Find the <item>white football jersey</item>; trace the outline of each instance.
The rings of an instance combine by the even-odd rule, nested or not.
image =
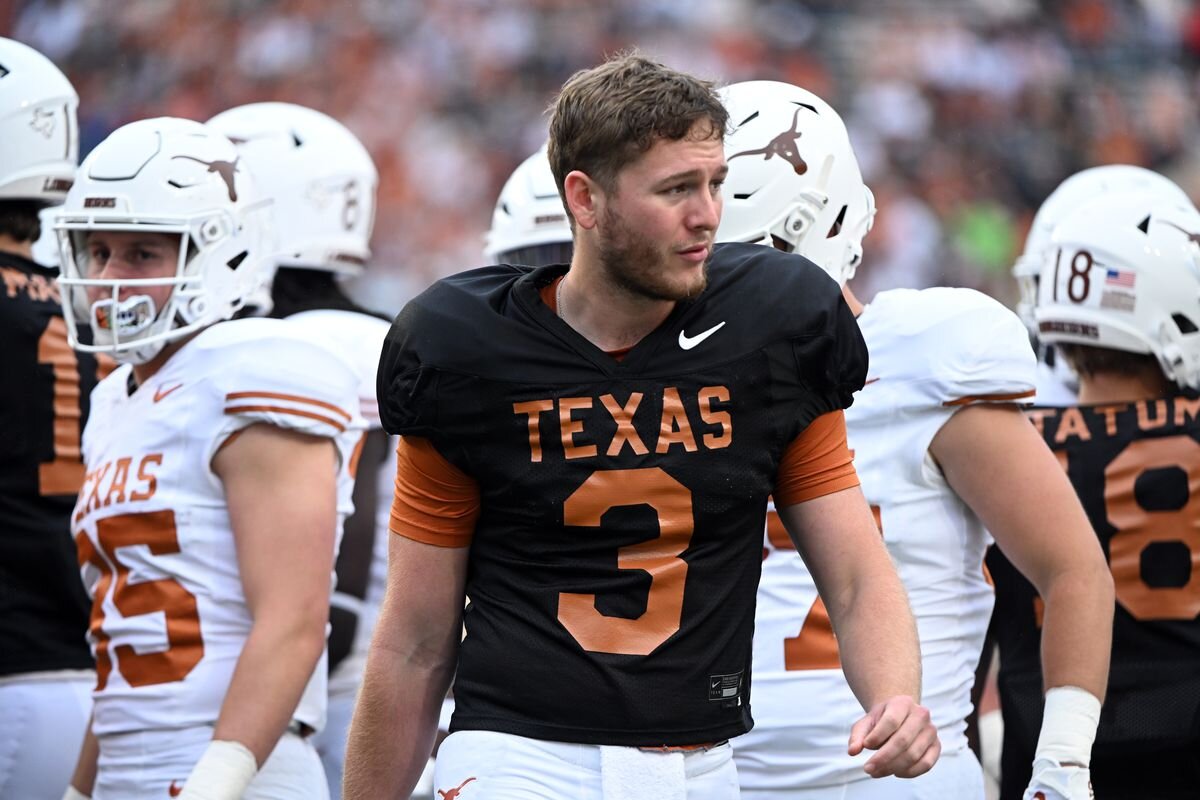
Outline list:
[[[369,430],[382,429],[376,392],[376,376],[382,345],[391,325],[383,319],[358,312],[322,309],[297,313],[288,318],[303,326],[308,333],[329,344],[359,376],[359,408]],[[355,694],[360,683],[371,636],[385,589],[387,573],[388,534],[396,466],[395,441],[388,448],[389,456],[374,475],[359,475],[360,479],[377,481],[378,504],[375,513],[374,553],[365,597],[353,609],[359,616],[351,653],[330,673],[329,694]],[[334,603],[353,603],[355,598],[335,594]]]
[[[930,709],[945,753],[966,747],[964,719],[971,710],[970,691],[995,598],[982,564],[990,538],[978,519],[952,491],[928,450],[935,435],[958,409],[975,402],[1028,400],[1034,393],[1035,360],[1025,328],[1016,316],[994,300],[972,290],[935,288],[881,292],[858,319],[871,358],[866,385],[846,412],[848,438],[862,486],[908,594],[917,621],[923,658],[923,704]],[[742,787],[752,789],[831,785],[869,778],[861,769],[871,752],[852,758],[846,754],[851,726],[864,712],[845,681],[828,617],[811,577],[773,512],[769,517],[756,618],[752,676],[755,729],[734,741]]]
[[[130,365],[121,366],[95,388],[82,444],[87,474],[72,518],[84,582],[94,601],[88,639],[98,662],[93,725],[97,735],[138,730],[187,727],[215,722],[252,622],[245,601],[223,485],[210,466],[215,455],[238,431],[259,422],[331,439],[338,448],[338,538],[342,520],[350,511],[350,465],[364,426],[358,411],[358,376],[337,356],[286,320],[250,319],[220,323],[203,331],[173,355],[153,377],[129,394]],[[326,665],[322,657],[293,717],[318,729],[324,721]]]
[[[1059,352],[1054,367],[1038,359],[1036,370],[1036,395],[1033,402],[1039,406],[1064,407],[1078,404],[1078,380],[1066,364],[1066,360]]]

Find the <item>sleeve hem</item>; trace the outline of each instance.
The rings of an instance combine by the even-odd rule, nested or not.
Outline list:
[[[848,465],[848,471],[832,475],[818,483],[789,491],[785,489],[781,491],[777,490],[775,495],[776,505],[781,508],[815,499],[860,485],[860,480],[852,465]]]
[[[969,405],[977,403],[1005,403],[1023,400],[1032,400],[1037,392],[1034,388],[1024,391],[1011,393],[978,395],[970,395],[942,402],[944,407],[956,407]]]
[[[446,548],[457,549],[468,547],[471,543],[471,535],[433,531],[400,522],[393,517],[389,527],[389,533],[415,541],[426,544]]]

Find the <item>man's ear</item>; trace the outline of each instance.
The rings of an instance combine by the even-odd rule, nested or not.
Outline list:
[[[564,177],[564,195],[566,204],[577,225],[585,230],[595,228],[604,199],[604,192],[595,181],[582,171],[574,170]]]

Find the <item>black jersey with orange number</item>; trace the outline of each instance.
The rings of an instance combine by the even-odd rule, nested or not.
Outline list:
[[[696,744],[729,738],[750,728],[749,661],[766,504],[785,447],[818,415],[848,406],[866,376],[866,347],[836,284],[809,262],[756,245],[724,245],[713,254],[707,289],[694,301],[681,302],[666,320],[618,362],[580,336],[539,299],[539,291],[566,268],[488,267],[441,281],[402,310],[385,344],[378,377],[383,423],[388,432],[428,437],[443,456],[479,482],[482,506],[469,557],[465,630],[454,688],[456,707],[451,729],[486,729],[551,740],[639,746]]]
[[[1092,759],[1092,776],[1097,798],[1195,798],[1200,786],[1200,398],[1180,397],[1149,401],[1074,408],[1037,408],[1028,412],[1068,474],[1110,561],[1116,594],[1110,679]],[[999,686],[1004,717],[1003,798],[1020,798],[1028,781],[1040,727],[1043,693],[1039,643],[1042,604],[1033,587],[995,547],[986,561],[996,584],[995,630],[1000,650]]]
[[[90,605],[80,579],[75,548],[70,533],[69,517],[84,474],[79,438],[86,417],[90,392],[97,382],[97,359],[76,353],[68,346],[54,273],[18,256],[0,254],[0,390],[0,660],[0,675],[59,669],[91,668],[92,662],[85,636]]]

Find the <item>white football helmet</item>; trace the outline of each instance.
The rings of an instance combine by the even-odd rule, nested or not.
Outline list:
[[[570,262],[573,249],[573,237],[568,218],[543,146],[518,166],[506,182],[494,208],[492,224],[485,241],[484,256],[490,263],[507,263],[531,266]]]
[[[73,181],[78,159],[77,94],[63,73],[47,58],[32,48],[11,39],[0,37],[0,200],[29,200],[51,204],[61,203]]]
[[[1054,228],[1077,208],[1103,195],[1110,193],[1126,194],[1146,190],[1156,190],[1166,197],[1174,196],[1180,201],[1190,205],[1191,201],[1180,187],[1162,175],[1142,167],[1127,165],[1105,165],[1082,170],[1065,179],[1043,202],[1034,216],[1023,251],[1014,264],[1012,274],[1017,282],[1020,294],[1016,311],[1033,335],[1038,335],[1034,311],[1037,300],[1038,279]]]
[[[1041,339],[1052,344],[1071,343],[1155,355],[1167,377],[1182,387],[1200,388],[1200,214],[1187,200],[1180,201],[1174,191],[1109,192],[1073,210],[1052,231],[1049,251],[1041,269],[1035,314]]]
[[[374,223],[378,175],[374,162],[360,140],[336,119],[313,109],[283,102],[263,102],[234,107],[215,116],[206,124],[231,139],[250,165],[261,192],[274,200],[278,245],[277,266],[313,269],[349,275],[361,274],[370,257],[370,242]]]
[[[59,279],[71,345],[80,351],[109,353],[121,362],[145,363],[169,343],[233,315],[261,283],[260,270],[271,254],[269,200],[261,198],[233,143],[199,122],[161,117],[125,125],[99,144],[85,160],[56,220],[63,272]],[[100,279],[88,276],[87,233],[94,230],[179,234],[179,257],[175,275],[166,278]],[[150,295],[130,293],[147,286],[168,286],[174,288],[164,306],[158,309]],[[101,287],[105,296],[93,303],[88,299],[88,287]],[[92,344],[80,342],[79,327],[91,327]]]
[[[872,226],[875,213],[874,197],[863,180],[844,122],[830,106],[811,92],[783,82],[753,81],[730,85],[719,91],[728,112],[732,131],[724,140],[729,172],[723,188],[724,210],[716,240],[756,242],[805,255],[843,285],[852,278],[862,257],[862,241]]]

